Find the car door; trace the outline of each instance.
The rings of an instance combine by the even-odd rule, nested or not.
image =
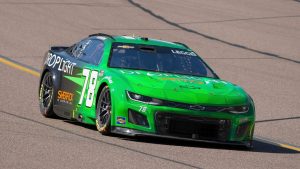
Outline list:
[[[73,68],[72,72],[63,72],[60,89],[57,96],[58,100],[61,104],[61,110],[62,110],[60,115],[66,118],[72,119],[73,118],[80,120],[85,113],[90,111],[93,106],[95,91],[96,86],[97,88],[97,81],[99,69],[99,63],[102,57],[104,44],[101,40],[94,38],[87,38],[72,46],[66,52],[70,61],[74,61],[76,63]]]

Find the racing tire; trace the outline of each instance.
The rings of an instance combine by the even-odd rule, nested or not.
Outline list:
[[[52,75],[50,72],[46,72],[43,77],[40,85],[39,96],[39,105],[41,114],[45,117],[51,118],[56,116],[53,110],[53,100],[54,88]]]
[[[98,99],[96,113],[96,125],[97,129],[101,134],[105,135],[109,135],[111,132],[111,111],[112,105],[110,91],[108,86],[105,86],[102,90]]]

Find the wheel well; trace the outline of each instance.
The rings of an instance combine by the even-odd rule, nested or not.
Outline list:
[[[49,72],[48,68],[47,70],[46,68],[41,75],[41,80],[47,72]]]
[[[97,93],[96,102],[96,108],[97,110],[97,106],[100,95],[101,92],[104,87],[108,85],[106,84],[105,82],[101,84]]]

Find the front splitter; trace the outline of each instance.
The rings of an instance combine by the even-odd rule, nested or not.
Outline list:
[[[223,145],[229,145],[240,146],[244,146],[249,149],[253,149],[253,145],[251,141],[239,142],[225,142],[210,140],[205,140],[189,138],[180,137],[165,135],[156,134],[152,133],[147,133],[142,131],[126,128],[121,127],[117,127],[113,126],[112,128],[111,126],[111,132],[115,134],[117,134],[129,136],[133,137],[138,136],[136,137],[141,136],[154,137],[171,139],[180,140],[197,142],[206,143],[216,144]]]

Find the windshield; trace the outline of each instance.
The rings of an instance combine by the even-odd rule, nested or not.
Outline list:
[[[192,51],[180,49],[166,47],[142,45],[138,44],[134,44],[114,43],[113,46],[109,66],[115,68],[121,68],[141,70],[160,72],[168,73],[181,74],[195,76],[207,77],[216,78],[216,76],[196,54]]]

